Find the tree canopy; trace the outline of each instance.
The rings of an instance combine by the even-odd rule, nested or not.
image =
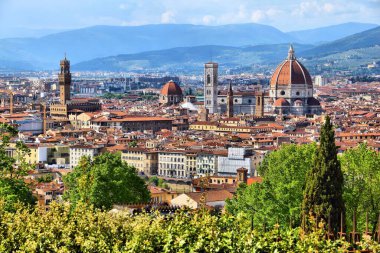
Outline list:
[[[12,138],[17,136],[18,132],[17,129],[10,125],[6,124],[0,124],[0,199],[2,199],[7,210],[15,210],[15,206],[17,203],[28,204],[34,204],[35,200],[30,189],[23,180],[23,176],[27,175],[27,171],[31,170],[33,165],[27,164],[25,161],[25,156],[30,154],[30,150],[25,144],[20,141],[17,141],[12,148],[14,155],[9,155],[7,152],[10,148]]]
[[[253,184],[249,186],[242,184],[237,191],[237,197],[228,202],[227,209],[230,212],[235,213],[243,212],[253,215],[254,221],[256,223],[262,224],[266,222],[270,225],[275,224],[278,220],[280,224],[288,226],[291,222],[294,226],[300,224],[300,218],[301,206],[306,177],[307,172],[312,165],[316,148],[316,144],[301,145],[289,144],[283,146],[278,150],[271,153],[266,156],[262,164],[258,169],[259,173],[263,178],[262,184]]]
[[[149,201],[150,195],[144,180],[139,177],[135,168],[122,161],[119,154],[108,153],[104,153],[92,159],[85,156],[81,158],[79,165],[74,168],[73,172],[64,177],[64,181],[66,189],[63,197],[74,205],[80,201],[94,206],[98,208],[110,209],[113,204],[140,203]]]
[[[380,154],[367,146],[366,144],[360,144],[357,148],[346,150],[340,158],[342,169],[344,176],[344,192],[343,197],[345,202],[347,214],[351,216],[355,209],[357,213],[358,225],[358,229],[365,230],[365,220],[366,212],[368,212],[370,227],[369,229],[374,232],[376,228],[377,220],[380,210]],[[347,223],[352,226],[351,219],[347,219]]]

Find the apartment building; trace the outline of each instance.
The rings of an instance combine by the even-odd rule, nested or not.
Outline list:
[[[196,162],[196,166],[197,176],[205,176],[206,174],[210,175],[214,175],[217,173],[218,169],[218,157],[214,152],[210,151],[203,151],[203,150],[198,153],[197,152]]]
[[[190,171],[187,171],[187,157],[186,151],[182,150],[166,150],[164,151],[159,151],[158,154],[158,175],[163,177],[176,178],[189,178],[190,176]]]
[[[128,148],[124,150],[123,149],[121,156],[122,160],[126,162],[127,162],[128,165],[135,167],[138,171],[143,173],[147,175],[156,175],[158,170],[158,152],[152,149],[140,148]]]
[[[92,158],[96,156],[100,153],[103,148],[103,145],[73,145],[75,146],[70,146],[70,167],[73,168],[78,165],[80,160],[82,156],[88,156]]]

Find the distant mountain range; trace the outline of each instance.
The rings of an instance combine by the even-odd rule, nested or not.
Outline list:
[[[298,42],[302,43],[313,44],[319,44],[328,42],[340,39],[353,34],[360,33],[360,32],[374,28],[378,26],[377,24],[359,23],[349,22],[351,23],[347,23],[313,29],[290,32],[286,33],[295,38]]]
[[[86,71],[84,70],[95,71],[99,70],[112,71],[129,71],[145,69],[169,70],[172,69],[199,69],[206,62],[211,60],[210,55],[210,51],[213,54],[212,59],[224,67],[229,67],[248,66],[254,64],[261,64],[276,65],[286,57],[289,46],[287,43],[277,44],[261,45],[242,47],[216,46],[209,46],[183,47],[164,50],[152,51],[135,54],[128,54],[106,57],[83,62],[73,65],[73,70]],[[330,43],[317,46],[301,44],[294,44],[297,57],[301,57],[308,61],[318,60],[318,58],[345,52],[356,49],[372,48],[378,46],[370,52],[377,52],[374,57],[380,58],[380,27],[343,38]],[[372,57],[367,55],[366,57]]]
[[[372,47],[378,45],[380,46],[380,26],[377,27],[363,32],[362,32],[351,35],[325,44],[320,45],[311,49],[304,53],[304,56],[315,57],[319,57],[339,53],[353,49],[356,49]],[[380,57],[380,51],[378,55]]]
[[[290,43],[298,43],[301,50],[312,50],[314,44],[320,41],[331,41],[335,39],[341,39],[343,36],[366,30],[377,25],[371,24],[352,23],[309,30],[285,33],[271,26],[256,24],[238,24],[218,26],[213,26],[169,24],[122,27],[110,26],[97,26],[57,33],[37,38],[0,39],[0,70],[33,70],[56,69],[65,52],[73,64],[79,63],[75,67],[79,69],[95,69],[101,66],[108,69],[107,61],[116,69],[126,69],[125,64],[130,64],[127,68],[142,68],[146,66],[153,66],[169,64],[171,60],[190,64],[212,58],[224,60],[228,63],[235,64],[248,62],[252,63],[269,60],[276,60],[280,53],[277,49],[283,54],[283,48]],[[257,61],[251,57],[258,57]],[[94,58],[102,58],[93,61]]]
[[[288,43],[280,44],[262,45],[243,47],[236,47],[212,45],[189,47],[181,47],[163,50],[151,51],[134,54],[127,54],[100,58],[75,64],[72,67],[73,70],[82,71],[135,71],[145,69],[155,69],[163,71],[176,69],[181,70],[187,69],[190,70],[202,68],[203,64],[211,60],[217,62],[224,67],[233,67],[265,63],[269,64],[278,62],[284,59],[287,53],[289,47]],[[295,48],[300,51],[313,48],[311,45],[295,44]]]

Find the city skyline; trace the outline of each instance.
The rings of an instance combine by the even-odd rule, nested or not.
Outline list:
[[[269,1],[262,3],[255,1],[242,0],[232,1],[228,0],[192,1],[190,5],[188,1],[161,0],[159,1],[113,0],[105,4],[105,2],[84,0],[79,1],[69,0],[62,2],[56,1],[38,0],[33,2],[24,0],[17,1],[11,0],[2,0],[0,4],[0,38],[15,37],[37,36],[60,31],[98,25],[133,26],[152,24],[185,24],[208,25],[219,25],[243,23],[258,23],[273,26],[285,32],[297,30],[309,29],[349,22],[375,23],[379,25],[380,21],[378,14],[380,10],[380,1],[376,0],[356,1],[343,1],[339,0],[327,1],[287,1],[285,5],[283,1]]]

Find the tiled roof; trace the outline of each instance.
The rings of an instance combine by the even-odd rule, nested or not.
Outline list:
[[[206,202],[212,202],[221,201],[225,201],[226,199],[230,199],[234,196],[229,191],[222,189],[224,190],[216,190],[206,191]],[[195,201],[198,202],[200,201],[202,194],[202,192],[190,192],[192,193],[187,193],[188,196]]]
[[[247,185],[250,185],[256,183],[262,183],[263,179],[262,177],[250,177],[252,178],[248,178],[247,181]]]

